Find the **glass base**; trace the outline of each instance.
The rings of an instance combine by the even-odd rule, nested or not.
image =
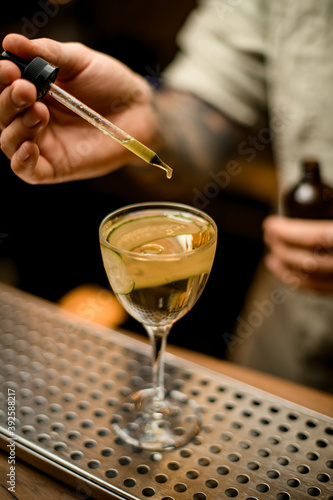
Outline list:
[[[171,391],[166,396],[165,401],[156,401],[154,397],[154,389],[145,389],[136,392],[130,396],[129,400],[124,403],[118,413],[113,416],[111,424],[115,434],[129,444],[139,448],[154,451],[159,451],[177,448],[187,443],[198,433],[200,426],[200,418],[198,406],[188,399],[186,395],[178,391]]]

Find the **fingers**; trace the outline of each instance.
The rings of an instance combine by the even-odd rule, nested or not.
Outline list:
[[[333,272],[321,275],[304,271],[299,268],[292,268],[286,264],[275,255],[270,253],[266,257],[265,262],[266,266],[278,279],[294,289],[302,288],[325,293],[328,292],[333,292]]]
[[[329,220],[315,220],[297,219],[278,216],[269,216],[264,220],[263,227],[265,240],[269,245],[272,240],[279,239],[291,245],[302,246],[312,248],[322,245],[326,247],[331,246],[333,249],[333,221]]]
[[[32,40],[27,38],[22,35],[13,33],[6,36],[3,40],[3,46],[4,50],[11,52],[16,55],[28,60],[30,60],[38,56],[44,58],[50,62],[59,62],[64,63],[63,57],[64,57],[62,50],[61,51],[62,44],[53,40],[45,38]]]
[[[285,266],[291,269],[299,269],[303,272],[313,275],[319,275],[317,276],[333,273],[333,249],[325,249],[321,247],[312,251],[299,247],[286,245],[282,242],[277,241],[270,247],[271,253],[275,258],[284,263]]]
[[[288,284],[295,284],[299,287],[325,292],[333,290],[333,221],[317,221],[271,216],[264,221],[264,239],[270,250],[265,262],[268,269],[278,278]]]
[[[20,178],[29,183],[33,183],[33,179],[35,175],[35,167],[37,163],[39,156],[39,149],[36,143],[29,141],[25,141],[20,147],[13,155],[11,163],[12,169]]]
[[[15,153],[25,141],[36,141],[38,136],[48,123],[49,114],[46,106],[41,103],[37,102],[14,120],[2,133],[1,138],[1,148],[8,158],[12,158]]]
[[[61,182],[61,178],[58,180],[56,174],[51,164],[41,154],[38,146],[35,142],[25,141],[14,155],[11,162],[13,172],[24,181],[30,184],[45,184]]]
[[[21,74],[21,73],[18,67],[14,63],[4,60],[0,60],[0,92],[1,92],[16,79],[20,78]]]
[[[321,273],[329,273],[333,271],[333,221],[329,220],[314,220],[292,219],[275,216],[270,216],[264,222],[264,239],[273,254],[282,261],[289,267],[296,267],[310,273],[312,272]]]
[[[0,96],[0,125],[3,130],[1,136],[1,148],[8,158],[11,158],[25,140],[35,141],[38,135],[48,122],[49,113],[45,105],[40,102],[35,102],[36,96],[36,89],[32,83],[18,79],[11,85],[3,90]]]
[[[71,78],[84,68],[92,58],[92,51],[85,48],[80,43],[62,43],[46,38],[31,40],[19,34],[8,34],[3,41],[3,49],[9,51],[20,57],[30,60],[37,56],[43,58],[55,66],[59,66],[61,79],[66,79]]]
[[[13,82],[12,85],[8,86],[1,92],[0,99],[0,125],[2,129],[8,126],[13,120],[13,119],[21,114],[29,107],[33,105],[36,100],[36,89],[33,84],[25,80],[18,79]]]

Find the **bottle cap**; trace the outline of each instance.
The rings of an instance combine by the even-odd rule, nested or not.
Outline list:
[[[6,51],[1,54],[0,59],[13,61],[18,66],[22,73],[21,77],[30,81],[37,87],[37,100],[41,100],[49,91],[51,83],[55,81],[59,71],[59,68],[53,66],[45,60],[39,57],[35,58],[31,61],[23,59],[7,51]]]

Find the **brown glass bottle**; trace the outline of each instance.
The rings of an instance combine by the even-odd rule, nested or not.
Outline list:
[[[290,190],[285,196],[283,201],[284,207],[284,214],[290,217],[312,219],[333,219],[333,189],[329,186],[323,183],[321,179],[319,163],[315,160],[305,160],[302,165],[302,175],[299,183]]]

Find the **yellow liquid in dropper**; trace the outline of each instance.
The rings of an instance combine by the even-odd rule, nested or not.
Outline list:
[[[172,177],[173,170],[159,158],[157,154],[135,139],[133,137],[127,141],[120,142],[122,145],[134,153],[148,163],[164,170],[168,179]]]
[[[104,134],[109,136],[115,140],[149,164],[155,166],[164,170],[168,179],[171,179],[173,173],[173,169],[160,159],[158,155],[153,151],[143,144],[137,140],[133,138],[127,139],[122,141],[117,139],[112,135],[105,130],[101,128],[100,129]]]

